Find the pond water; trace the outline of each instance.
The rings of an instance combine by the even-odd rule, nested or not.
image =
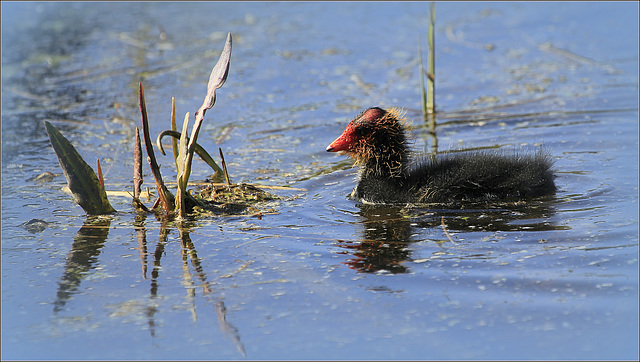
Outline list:
[[[373,105],[406,109],[415,152],[431,151],[433,144],[421,121],[417,46],[419,36],[425,50],[429,4],[420,2],[240,3],[6,3],[2,4],[2,359],[638,359],[638,4],[634,3],[438,3],[436,23],[437,150],[486,148],[531,151],[544,147],[554,158],[559,192],[550,199],[515,205],[465,208],[458,210],[363,205],[347,198],[355,183],[356,171],[345,157],[324,152],[355,114]],[[43,126],[45,120],[57,126],[92,166],[99,157],[109,191],[132,191],[133,134],[140,121],[136,92],[138,81],[144,84],[152,138],[169,127],[171,97],[175,95],[178,115],[197,110],[204,96],[208,77],[229,31],[234,37],[230,74],[203,126],[199,141],[207,150],[224,149],[232,180],[291,189],[273,190],[282,200],[266,205],[263,217],[202,217],[182,226],[135,213],[128,197],[110,197],[117,215],[90,219],[62,188],[67,185]],[[176,180],[171,156],[158,156],[167,183]],[[191,181],[202,181],[212,172],[197,159]],[[153,188],[152,176],[145,165],[145,184]],[[25,223],[39,218],[39,228]]]

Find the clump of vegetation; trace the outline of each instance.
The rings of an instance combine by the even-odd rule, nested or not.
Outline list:
[[[196,199],[199,203],[193,207],[193,211],[200,214],[223,214],[227,215],[242,214],[248,214],[256,216],[261,216],[263,211],[254,206],[258,204],[263,204],[268,201],[279,199],[277,196],[263,190],[257,186],[245,183],[237,184],[211,184],[206,186],[196,194]],[[268,208],[265,212],[273,212],[274,210]]]
[[[228,76],[232,45],[231,33],[229,33],[222,52],[210,75],[205,98],[202,105],[195,114],[195,120],[189,137],[187,136],[190,117],[190,113],[186,113],[180,133],[176,128],[175,97],[172,101],[171,130],[164,131],[157,137],[157,144],[162,154],[165,154],[161,141],[164,136],[171,136],[175,163],[177,170],[177,188],[175,197],[165,186],[154,151],[149,131],[149,123],[142,83],[139,84],[139,107],[141,112],[143,137],[148,160],[155,180],[158,198],[151,208],[147,208],[140,199],[142,180],[142,143],[139,129],[136,127],[134,154],[134,183],[133,202],[136,209],[142,212],[153,212],[162,216],[183,218],[192,213],[199,214],[261,214],[254,204],[279,198],[251,184],[232,184],[228,174],[221,149],[219,149],[223,167],[219,166],[204,148],[196,143],[206,112],[214,106],[216,99],[216,90],[223,86]],[[50,140],[66,176],[70,189],[79,205],[90,215],[97,215],[115,212],[107,198],[98,161],[98,176],[86,163],[68,140],[49,123],[45,122]],[[187,191],[194,154],[198,154],[214,171],[217,178],[224,176],[226,184],[212,184],[193,194]]]

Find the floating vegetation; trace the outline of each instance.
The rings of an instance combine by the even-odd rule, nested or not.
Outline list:
[[[277,197],[253,185],[244,183],[228,185],[211,184],[199,192],[198,197],[211,201],[220,203],[262,201],[277,199]]]
[[[237,184],[211,184],[206,186],[196,194],[196,200],[199,201],[199,208],[198,212],[202,214],[208,212],[228,214],[254,214],[262,213],[255,206],[256,204],[279,199],[277,196],[263,190],[257,186],[245,183]],[[271,212],[274,210],[267,210]]]
[[[162,131],[157,139],[157,146],[162,154],[165,154],[161,141],[164,136],[171,136],[175,163],[177,171],[177,188],[175,197],[167,188],[162,177],[149,132],[149,122],[142,83],[139,84],[138,96],[142,122],[142,140],[140,136],[140,130],[136,127],[134,153],[134,181],[133,202],[135,209],[141,212],[152,212],[168,218],[178,217],[183,218],[190,214],[214,214],[218,215],[243,214],[263,215],[254,205],[279,198],[249,183],[232,184],[227,171],[222,150],[218,149],[222,160],[222,169],[218,165],[204,148],[196,143],[206,111],[214,106],[216,99],[215,91],[224,85],[228,75],[232,44],[231,33],[228,33],[224,48],[210,75],[205,98],[202,105],[195,114],[195,120],[189,137],[187,133],[191,114],[186,112],[181,132],[177,131],[175,119],[175,98],[172,99],[171,130]],[[107,198],[99,162],[97,177],[93,170],[82,158],[70,142],[55,129],[49,122],[45,122],[51,143],[57,155],[75,199],[89,215],[97,215],[115,212]],[[197,193],[187,192],[194,153],[196,153],[215,171],[214,180],[226,179],[226,184],[210,184]],[[156,185],[158,198],[150,209],[140,201],[142,181],[142,141],[143,139],[147,157]]]

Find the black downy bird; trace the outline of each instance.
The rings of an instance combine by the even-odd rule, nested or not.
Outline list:
[[[450,154],[433,159],[428,159],[418,162],[411,162],[401,112],[394,108],[387,110],[376,107],[366,110],[353,119],[340,136],[327,147],[326,151],[345,153],[354,159],[360,167],[359,183],[352,193],[352,197],[366,203],[450,203],[510,200],[518,200],[552,194],[556,191],[552,166],[553,162],[548,155],[543,152],[525,155],[517,154],[506,155],[498,152],[466,152]]]

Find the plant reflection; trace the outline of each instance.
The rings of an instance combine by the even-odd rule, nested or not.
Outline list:
[[[78,232],[68,256],[65,271],[60,281],[56,299],[54,303],[54,315],[63,310],[66,304],[77,291],[82,281],[91,271],[95,269],[100,251],[107,239],[111,222],[111,217],[89,217]],[[194,276],[189,265],[189,260],[193,268],[203,290],[202,295],[212,298],[213,289],[212,284],[208,279],[194,245],[190,237],[190,226],[188,221],[182,221],[175,224],[178,230],[181,247],[183,284],[187,294],[187,299],[193,322],[197,322],[197,314],[195,304],[196,293]],[[151,336],[156,337],[156,314],[160,311],[156,299],[158,299],[161,274],[161,263],[168,241],[169,229],[167,220],[158,220],[160,224],[159,239],[153,254],[149,296],[149,301],[146,305],[144,312]],[[224,303],[221,299],[209,300],[214,307],[218,319],[220,331],[235,343],[237,350],[245,357],[246,353],[238,329],[226,320],[226,308]],[[141,213],[135,218],[134,226],[138,243],[138,247],[143,279],[147,279],[149,253],[147,244],[146,229],[146,214]]]
[[[134,228],[136,232],[139,248],[139,257],[141,262],[142,268],[142,277],[147,280],[147,269],[148,271],[147,257],[146,234],[144,226],[144,222],[146,219],[146,215],[141,213],[136,216],[134,223]]]
[[[78,232],[75,238],[65,265],[65,271],[60,280],[56,299],[54,303],[54,313],[61,311],[64,307],[69,299],[75,294],[81,282],[91,269],[93,269],[102,248],[107,238],[111,221],[109,217],[98,216],[88,218]]]
[[[342,242],[338,245],[344,248],[354,257],[344,263],[351,268],[360,272],[371,273],[385,271],[392,273],[405,273],[409,271],[404,264],[411,259],[411,252],[408,247],[412,243],[420,240],[419,235],[426,229],[431,229],[443,235],[442,239],[452,241],[449,231],[465,232],[482,231],[541,231],[566,229],[566,226],[555,225],[551,218],[554,213],[553,198],[529,202],[495,205],[473,205],[468,209],[434,209],[385,205],[359,205],[363,229],[361,241],[355,242]]]
[[[189,230],[186,225],[180,225],[178,228],[182,245],[182,255],[184,284],[187,291],[187,297],[190,302],[193,321],[197,321],[197,315],[195,307],[195,291],[193,277],[189,268],[187,260],[190,259],[202,286],[204,295],[210,295],[213,289],[210,282],[208,281],[199,257],[190,236]],[[223,300],[217,300],[214,304],[220,328],[223,333],[233,341],[238,351],[244,356],[246,356],[246,352],[239,333],[238,329],[226,320],[226,308]]]

